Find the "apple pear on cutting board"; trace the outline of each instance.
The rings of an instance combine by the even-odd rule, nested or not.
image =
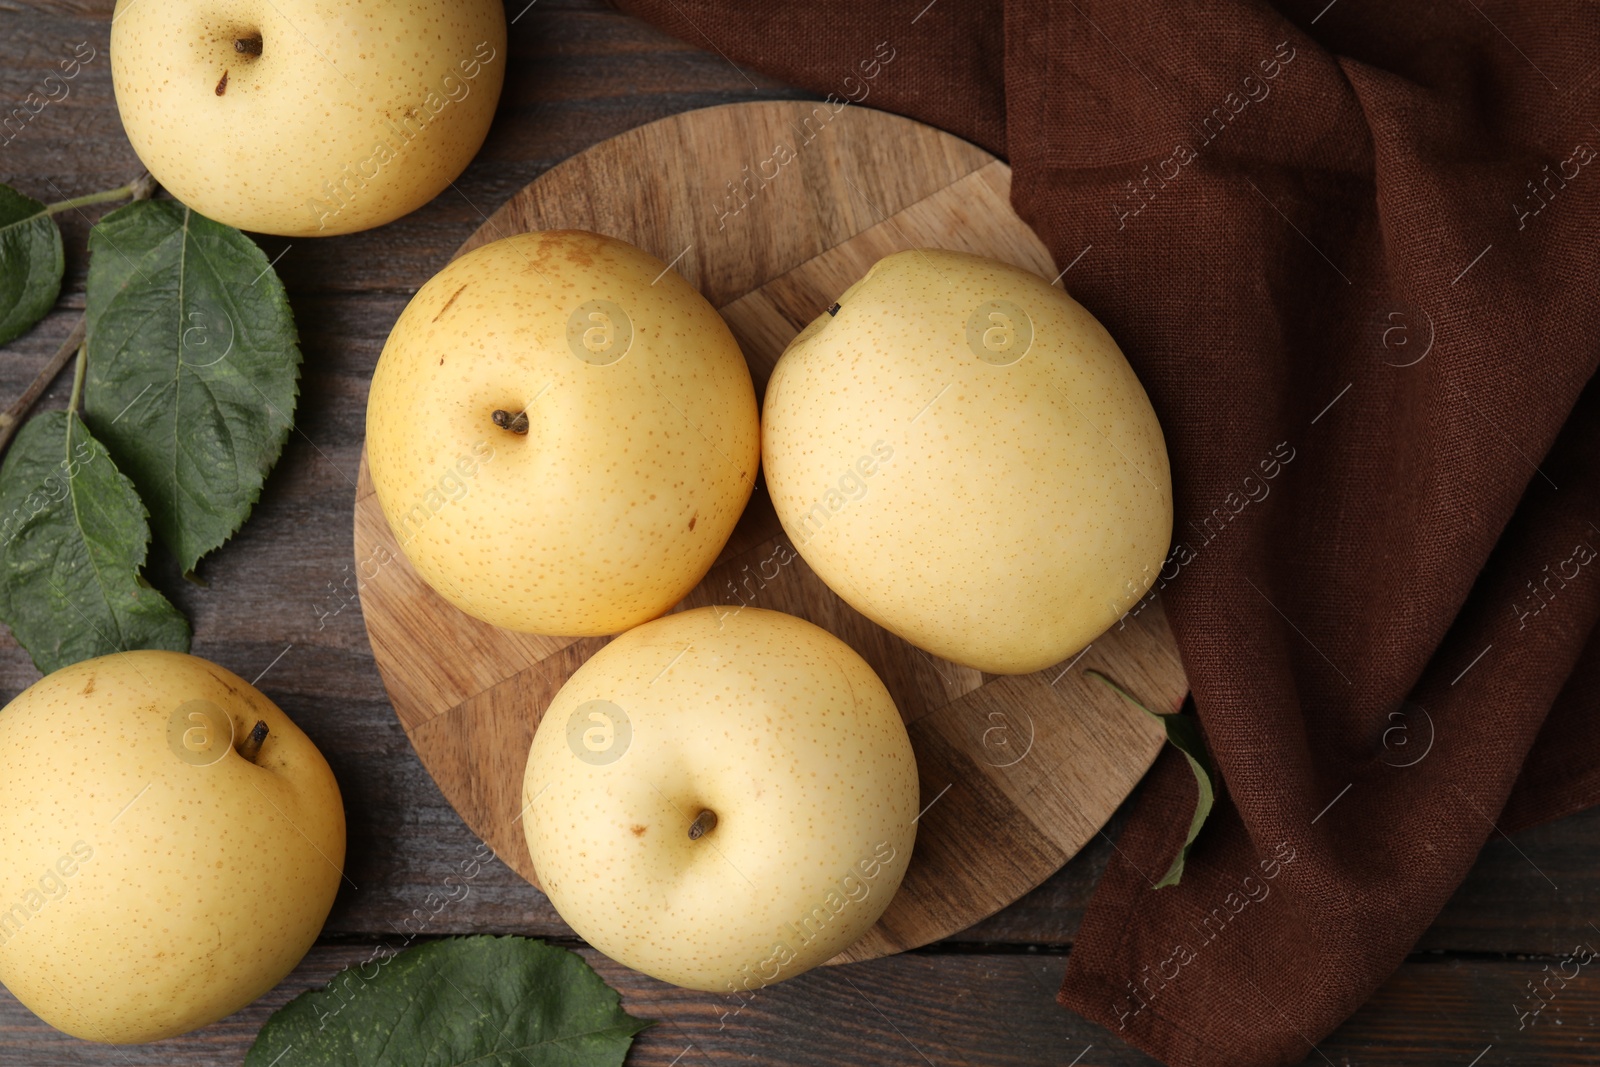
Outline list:
[[[346,825],[337,781],[319,751],[285,714],[247,681],[198,657],[167,651],[131,651],[79,662],[44,677],[0,710],[0,982],[48,1024],[84,1040],[112,1043],[150,1042],[207,1025],[249,1004],[281,981],[309,950],[323,926],[341,881]]]
[[[673,614],[630,630],[601,649],[572,675],[547,708],[531,747],[524,780],[522,823],[539,882],[564,920],[600,951],[637,970],[680,986],[726,993],[760,988],[817,966],[860,938],[881,916],[905,875],[915,838],[919,786],[914,754],[900,715],[879,677],[847,644],[809,622],[773,610],[707,607]]]
[[[463,611],[494,625],[525,632],[570,636],[615,634],[668,611],[704,577],[729,537],[754,487],[760,447],[756,398],[745,358],[723,320],[696,290],[658,258],[619,240],[579,230],[519,234],[480,247],[449,264],[419,290],[394,327],[375,370],[367,408],[367,454],[371,479],[385,516],[404,554],[432,588]]]
[[[338,235],[374,227],[406,214],[441,193],[467,166],[488,134],[507,62],[505,14],[499,0],[416,0],[403,4],[307,0],[118,0],[111,25],[110,60],[117,105],[128,137],[145,168],[180,201],[209,218],[247,230],[290,236]]]
[[[1071,657],[1135,606],[1156,578],[1169,546],[1173,517],[1170,473],[1162,432],[1142,386],[1111,336],[1082,305],[1031,272],[981,256],[933,249],[899,252],[881,260],[789,344],[770,377],[763,413],[763,464],[776,512],[799,553],[831,589],[867,617],[921,648],[957,663],[997,674],[1031,673]]]

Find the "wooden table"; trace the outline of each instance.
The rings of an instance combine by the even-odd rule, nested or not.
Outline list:
[[[754,75],[754,86],[716,54],[686,46],[594,2],[509,0],[511,55],[505,92],[488,143],[456,187],[399,223],[347,238],[263,242],[289,289],[306,357],[296,432],[244,531],[200,566],[206,589],[183,582],[170,563],[156,562],[151,573],[194,621],[194,651],[258,682],[322,747],[343,786],[349,822],[348,878],[317,948],[276,991],[221,1024],[157,1045],[118,1049],[59,1036],[0,991],[0,1065],[114,1064],[119,1065],[238,1064],[267,1015],[295,995],[400,938],[401,923],[423,921],[425,936],[512,931],[577,946],[621,993],[630,1012],[662,1021],[639,1037],[629,1064],[1126,1065],[1155,1062],[1054,1004],[1054,997],[1088,896],[1105,865],[1119,821],[1056,876],[1018,903],[966,932],[917,952],[844,968],[818,970],[766,991],[735,1018],[717,998],[646,980],[581,947],[542,895],[496,861],[483,866],[463,899],[437,907],[479,845],[421,768],[385,698],[353,595],[351,510],[369,380],[386,333],[409,297],[496,206],[546,168],[595,142],[673,112],[732,101],[805,95]],[[1576,944],[1600,942],[1600,810],[1506,839],[1493,837],[1472,875],[1404,965],[1353,1019],[1307,1053],[1312,1064],[1567,1065],[1594,1061],[1600,1040],[1600,975],[1584,972],[1557,995],[1530,1028],[1517,1028],[1528,988]],[[9,111],[81,40],[97,50],[62,101],[51,104],[0,152],[0,180],[47,202],[112,187],[141,169],[119,127],[105,52],[112,0],[0,0],[0,113]],[[66,335],[83,304],[87,218],[67,216],[69,275],[61,305],[44,324],[0,353],[0,397],[16,396]],[[38,676],[7,635],[0,639],[0,695],[9,698]],[[70,382],[62,378],[44,404],[64,407]]]

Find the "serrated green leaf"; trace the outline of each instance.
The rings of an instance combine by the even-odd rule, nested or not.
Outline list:
[[[1129,703],[1162,724],[1168,741],[1184,755],[1195,778],[1198,794],[1185,842],[1164,875],[1153,887],[1157,889],[1180,883],[1186,861],[1197,838],[1214,805],[1215,797],[1215,780],[1198,723],[1191,717],[1177,713],[1161,715],[1153,712],[1107,677],[1094,669],[1084,672],[1111,688]]]
[[[238,230],[214,222],[174,201],[143,201],[108,214],[90,233],[91,262],[87,286],[88,374],[84,397],[85,418],[138,488],[149,509],[151,525],[188,573],[201,557],[231,537],[250,512],[292,426],[300,360],[296,332],[282,284],[259,247]]]
[[[7,343],[33,326],[53,307],[59,294],[65,267],[62,237],[59,228],[42,203],[19,193],[7,186],[0,184],[0,344]]]
[[[87,658],[129,649],[154,648],[188,651],[190,629],[184,616],[161,594],[139,578],[150,537],[143,507],[130,481],[119,472],[105,450],[75,415],[59,411],[40,414],[24,425],[0,466],[0,615],[44,674]]]
[[[636,1034],[652,1023],[626,1015],[617,996],[578,954],[528,938],[477,936],[430,943],[345,970],[323,989],[301,994],[269,1018],[246,1057],[245,1067],[462,1067],[620,1067]]]

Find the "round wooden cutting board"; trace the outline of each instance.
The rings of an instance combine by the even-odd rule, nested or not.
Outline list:
[[[712,108],[663,119],[595,146],[546,172],[497,211],[460,250],[528,229],[578,228],[612,235],[644,248],[672,266],[720,310],[749,359],[758,397],[787,342],[882,256],[912,247],[941,247],[993,256],[1054,279],[1050,253],[1009,207],[1010,168],[951,135],[884,112],[799,102],[760,102]],[[787,540],[761,484],[715,568],[681,606],[751,603],[804,617],[843,638],[879,672],[903,714],[918,760],[924,806],[905,883],[876,927],[836,961],[865,959],[913,948],[960,931],[1014,901],[1056,871],[1097,831],[1148,769],[1164,740],[1160,726],[1082,673],[1095,667],[1161,713],[1176,711],[1188,690],[1184,672],[1159,601],[1114,627],[1071,662],[1028,676],[998,677],[937,660],[867,621],[830,592],[799,558],[769,580],[760,568]],[[469,826],[521,875],[537,884],[519,820],[524,762],[540,717],[562,683],[608,639],[545,637],[499,630],[465,615],[435,594],[404,559],[373,495],[364,456],[355,510],[355,548],[362,605],[374,655],[398,716],[424,765]]]

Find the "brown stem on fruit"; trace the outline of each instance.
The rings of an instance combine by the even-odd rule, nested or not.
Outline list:
[[[215,95],[220,96],[224,96],[227,87],[229,74],[225,69],[215,89]]]
[[[520,412],[514,415],[503,409],[496,409],[491,416],[493,423],[498,427],[519,435],[527,435],[529,428],[529,422],[526,412]]]
[[[258,56],[263,53],[263,38],[259,35],[246,38],[235,39],[234,48],[237,53],[245,55]]]
[[[713,810],[707,809],[702,809],[688,829],[688,835],[691,840],[697,840],[716,828],[719,819]]]
[[[836,302],[828,307],[827,311],[830,316],[836,316],[842,306]]]
[[[269,731],[267,724],[259,719],[251,731],[240,744],[238,750],[241,756],[251,763],[255,763],[263,743],[267,736]]]

